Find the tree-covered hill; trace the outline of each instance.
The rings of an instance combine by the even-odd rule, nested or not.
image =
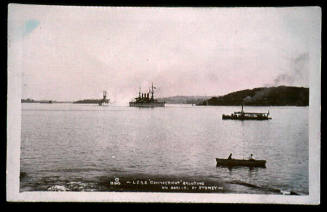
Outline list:
[[[218,97],[213,97],[198,104],[199,105],[226,105],[224,106],[233,105],[239,105],[244,104],[242,105],[263,106],[309,106],[309,88],[300,87],[282,86],[278,87],[265,87],[255,88],[251,90],[248,89],[230,93],[226,95]]]

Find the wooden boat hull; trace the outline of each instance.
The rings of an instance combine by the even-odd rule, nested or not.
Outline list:
[[[239,166],[256,167],[261,167],[265,168],[266,166],[266,161],[264,160],[251,160],[233,159],[224,159],[216,158],[217,166],[224,166],[228,167]]]

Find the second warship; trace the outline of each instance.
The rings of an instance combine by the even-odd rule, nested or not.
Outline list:
[[[153,86],[153,82],[150,90],[149,88],[149,92],[147,93],[141,93],[141,91],[139,91],[139,96],[135,98],[135,101],[133,101],[129,102],[129,106],[132,107],[163,107],[165,106],[165,102],[159,101],[155,99],[154,98],[154,89],[157,89]],[[151,97],[150,95],[151,93]]]

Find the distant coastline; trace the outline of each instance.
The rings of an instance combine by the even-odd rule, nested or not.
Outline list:
[[[45,103],[49,104],[56,103],[74,103],[71,101],[63,101],[47,100],[36,100],[28,98],[26,99],[21,99],[21,103]]]
[[[212,106],[237,106],[241,105],[258,106],[309,106],[309,88],[300,87],[284,86],[279,86],[277,87],[261,87],[248,90],[250,89],[233,92],[226,95],[217,97],[213,97],[196,105],[203,106],[209,105]]]
[[[169,104],[194,104],[198,106],[237,106],[241,105],[256,106],[309,106],[309,88],[300,87],[284,86],[279,86],[277,87],[261,87],[252,89],[248,89],[229,93],[223,96],[219,96],[215,97],[211,96],[174,96],[168,97],[158,98],[159,101],[163,101]],[[101,99],[86,99],[74,101],[66,101],[44,100],[36,100],[28,98],[26,99],[21,99],[21,103],[62,103],[85,104],[98,104]]]
[[[211,98],[213,96],[171,96],[173,97],[168,97],[158,98],[159,101],[163,101],[167,103],[168,104],[198,104],[202,102]]]
[[[80,100],[72,102],[72,103],[77,104],[97,104],[102,100],[100,99],[83,99],[85,100]]]

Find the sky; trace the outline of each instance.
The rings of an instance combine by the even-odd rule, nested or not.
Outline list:
[[[153,82],[156,87],[155,97],[163,97],[180,95],[215,96],[224,95],[234,91],[259,87],[284,85],[310,87],[310,70],[318,68],[320,63],[321,33],[321,11],[319,7],[251,8],[196,8],[188,7],[182,8],[166,7],[93,7],[71,6],[51,6],[10,4],[8,15],[8,54],[12,62],[8,66],[8,70],[22,74],[22,98],[45,99],[68,101],[91,98],[101,98],[104,89],[113,103],[126,103],[138,95],[139,88],[146,93]]]

